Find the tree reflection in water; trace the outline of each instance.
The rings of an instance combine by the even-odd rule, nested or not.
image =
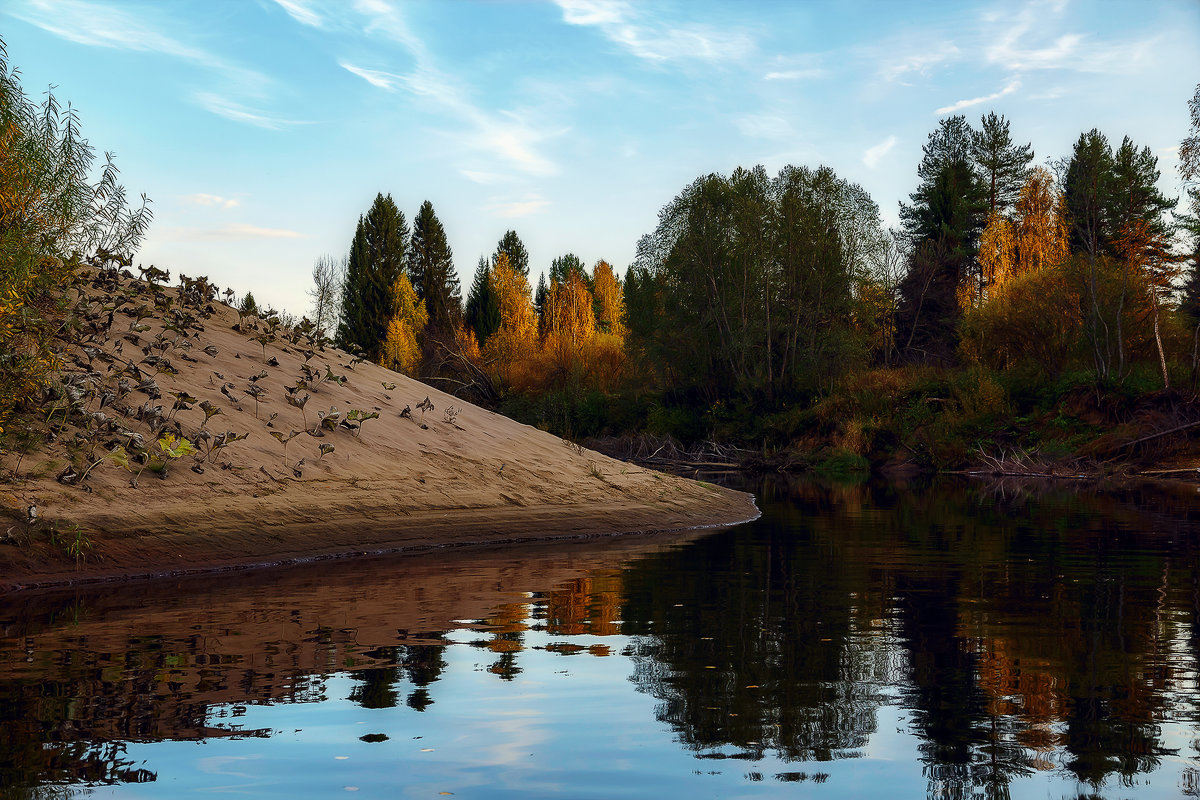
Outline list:
[[[1200,657],[1200,528],[1180,511],[1195,504],[1138,494],[1108,494],[955,484],[920,487],[879,484],[836,486],[809,482],[755,486],[765,515],[756,523],[584,568],[556,566],[555,579],[528,579],[527,565],[433,571],[427,582],[398,579],[387,565],[372,588],[355,593],[321,575],[312,581],[327,590],[301,611],[287,607],[303,589],[209,610],[210,601],[187,602],[152,617],[161,634],[145,635],[91,611],[86,596],[19,601],[0,616],[0,790],[20,797],[47,783],[107,783],[155,780],[155,772],[125,758],[126,742],[270,735],[238,724],[248,703],[323,702],[331,674],[349,674],[349,700],[369,709],[435,706],[453,642],[438,630],[397,628],[399,618],[426,620],[432,604],[424,592],[448,575],[490,587],[471,636],[498,693],[533,667],[524,654],[533,647],[551,654],[611,656],[609,669],[628,670],[635,688],[657,699],[656,715],[697,758],[807,764],[766,775],[758,766],[743,773],[746,781],[828,783],[836,759],[872,758],[883,706],[899,708],[919,755],[929,798],[1005,798],[1021,777],[1047,771],[1093,789],[1134,784],[1176,753],[1166,742],[1182,740],[1200,757],[1196,663]],[[1179,793],[1200,797],[1198,772],[1184,768]],[[1166,736],[1166,724],[1188,726],[1189,735]]]
[[[1160,505],[1148,516],[1141,496],[1083,495],[1056,490],[1032,494],[971,487],[909,492],[890,485],[839,487],[802,483],[780,493],[786,504],[774,505],[767,486],[764,518],[741,531],[720,533],[684,548],[637,561],[625,573],[624,633],[634,635],[635,684],[661,700],[657,714],[701,757],[760,759],[767,750],[786,761],[857,757],[875,730],[878,709],[897,688],[917,736],[930,798],[1007,797],[1014,778],[1063,766],[1080,781],[1098,788],[1114,776],[1121,784],[1154,770],[1173,750],[1163,745],[1160,721],[1172,711],[1196,715],[1197,529],[1192,522]]]

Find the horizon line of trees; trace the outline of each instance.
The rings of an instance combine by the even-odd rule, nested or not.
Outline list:
[[[962,114],[946,117],[930,132],[917,171],[917,186],[900,208],[900,227],[888,230],[870,193],[827,167],[788,166],[772,177],[760,166],[698,177],[660,210],[657,228],[639,240],[636,257],[622,279],[603,259],[590,270],[573,253],[557,257],[531,287],[529,255],[515,230],[506,231],[490,257],[481,256],[464,300],[443,226],[426,200],[409,226],[390,196],[380,194],[359,221],[346,258],[321,257],[314,267],[314,307],[318,325],[332,331],[338,343],[385,365],[492,403],[514,393],[534,396],[561,390],[664,394],[681,403],[707,407],[734,401],[765,409],[816,400],[856,371],[907,364],[980,365],[995,370],[1024,370],[1051,381],[1070,369],[1088,370],[1099,386],[1127,378],[1135,365],[1154,364],[1168,388],[1173,366],[1200,367],[1200,158],[1200,86],[1190,104],[1193,130],[1180,149],[1188,212],[1156,188],[1160,173],[1154,153],[1126,137],[1115,147],[1097,128],[1080,134],[1069,155],[1035,164],[1034,146],[1014,140],[1006,117],[988,112],[974,128]]]

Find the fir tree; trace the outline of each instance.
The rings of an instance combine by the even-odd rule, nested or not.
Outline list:
[[[444,228],[434,212],[432,204],[428,200],[423,203],[414,220],[409,259],[409,275],[418,297],[425,302],[429,317],[429,325],[440,331],[450,331],[462,313],[459,281],[453,263],[452,252],[448,244]]]
[[[496,263],[498,257],[502,252],[507,256],[510,266],[527,278],[529,273],[529,254],[515,230],[508,230],[498,243],[497,248],[492,258],[492,265]]]
[[[1027,177],[1029,166],[1035,155],[1031,144],[1019,145],[1014,144],[1009,133],[1009,121],[993,112],[981,117],[981,129],[972,133],[971,156],[981,175],[987,195],[988,213],[1006,213],[1014,204]]]
[[[899,286],[901,299],[898,311],[899,331],[906,339],[910,356],[926,360],[943,361],[951,358],[956,346],[957,327],[961,312],[958,297],[960,283],[979,268],[976,261],[980,235],[987,219],[987,193],[970,159],[975,135],[962,116],[953,116],[942,121],[937,129],[930,133],[918,171],[920,185],[910,197],[912,205],[901,204],[900,215],[905,230],[911,241],[913,254],[908,273]]]
[[[481,256],[476,268],[476,273],[465,304],[464,315],[466,323],[473,331],[480,346],[500,327],[501,320],[499,303],[491,284],[491,269],[486,259]]]
[[[373,361],[379,363],[390,320],[395,316],[393,288],[397,279],[404,271],[407,258],[409,231],[404,216],[389,195],[378,194],[366,215],[360,217],[349,253],[342,300],[342,321],[338,331],[338,345],[344,348],[355,347]]]

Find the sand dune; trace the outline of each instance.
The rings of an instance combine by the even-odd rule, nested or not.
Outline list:
[[[58,424],[74,393],[75,409],[49,445],[23,457],[19,476],[5,488],[3,501],[14,520],[0,552],[0,584],[9,588],[115,577],[197,571],[353,554],[668,530],[741,521],[758,513],[748,495],[612,460],[330,347],[322,349],[254,318],[244,319],[220,302],[181,302],[180,288],[153,291],[144,283],[126,278],[116,284],[99,280],[88,287],[84,330],[62,373],[68,386],[43,409]],[[164,432],[189,439],[197,451],[169,461],[164,475],[131,462],[130,470],[103,460],[80,480],[85,468],[119,444],[134,452],[139,441],[154,454]],[[26,521],[28,507],[37,506],[37,521]],[[126,302],[110,316],[114,297]],[[355,423],[362,414],[379,416]]]

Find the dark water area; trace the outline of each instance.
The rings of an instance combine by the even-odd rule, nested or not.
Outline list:
[[[763,518],[740,527],[665,538],[615,540],[556,547],[327,563],[289,570],[0,598],[0,797],[168,797],[222,793],[268,797],[506,797],[1153,798],[1200,797],[1200,497],[1194,489],[1101,491],[1061,485],[1039,487],[942,481],[927,485],[772,482],[754,484]]]

